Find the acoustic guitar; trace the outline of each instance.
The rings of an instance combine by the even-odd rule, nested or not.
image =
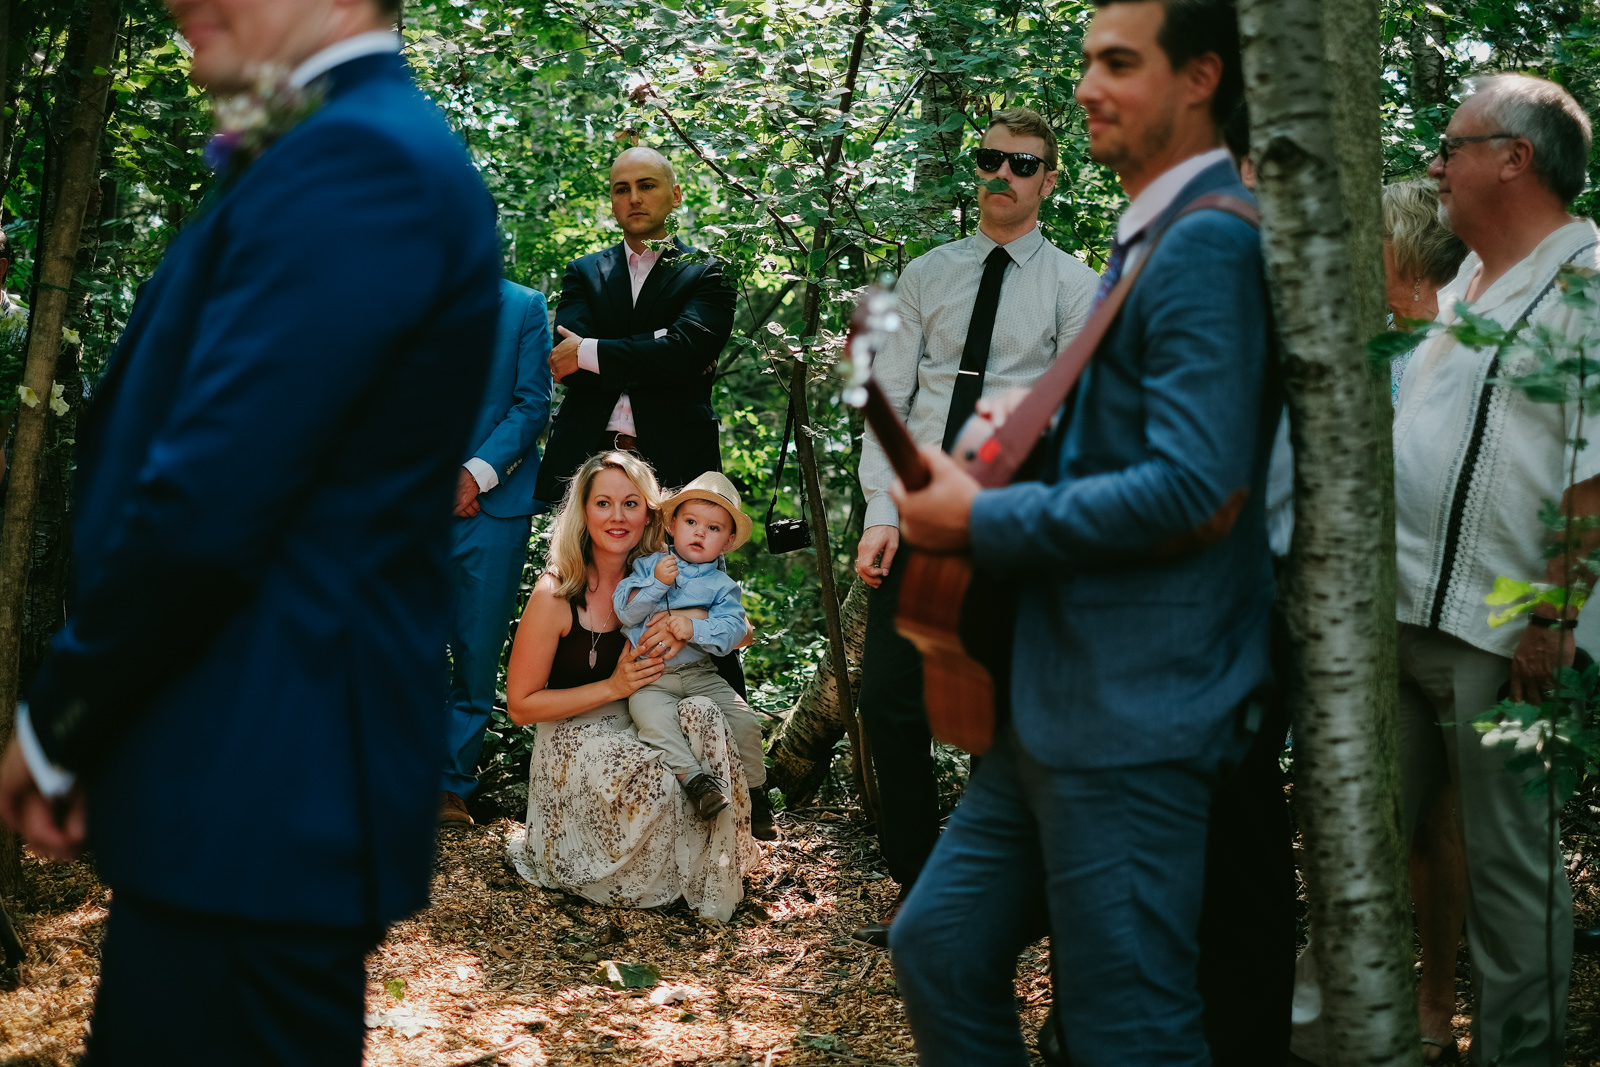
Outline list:
[[[975,577],[971,559],[965,555],[934,556],[903,547],[894,565],[905,567],[896,621],[897,630],[917,647],[923,658],[925,704],[932,736],[978,756],[987,750],[1007,709],[1016,587]],[[998,428],[986,418],[973,416],[958,436],[951,454],[984,489],[1002,487],[1017,479],[1120,311],[1122,305],[1166,229],[1149,238],[1145,254],[1095,307],[1084,327]],[[925,488],[932,476],[913,439],[871,373],[873,357],[900,322],[894,295],[885,289],[872,286],[857,305],[846,339],[844,361],[851,371],[844,402],[862,410],[896,474],[909,491]],[[1199,551],[1229,534],[1249,493],[1243,488],[1234,491],[1211,518],[1196,528],[1168,538],[1153,550],[1158,559]],[[1173,215],[1166,226],[1196,211],[1216,209],[1260,227],[1255,205],[1220,193],[1198,196]]]

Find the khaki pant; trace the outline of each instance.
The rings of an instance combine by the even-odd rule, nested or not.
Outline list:
[[[1561,851],[1553,851],[1546,800],[1524,795],[1530,773],[1513,774],[1504,769],[1510,750],[1484,747],[1471,721],[1499,702],[1499,690],[1509,679],[1511,661],[1439,632],[1402,623],[1398,636],[1399,686],[1398,701],[1404,841],[1409,843],[1421,816],[1445,784],[1456,781],[1468,876],[1467,936],[1473,967],[1474,999],[1470,1063],[1483,1067],[1499,1064],[1506,1049],[1508,1023],[1519,1016],[1526,1027],[1516,1047],[1530,1051],[1516,1062],[1548,1063],[1563,1041],[1573,940],[1572,898]],[[1296,969],[1293,1053],[1313,1063],[1326,1064],[1325,1035],[1313,953],[1309,944]],[[1550,1013],[1551,972],[1546,953],[1547,894],[1554,885],[1553,925],[1555,1016]]]
[[[677,708],[680,701],[690,696],[701,696],[715,702],[726,720],[749,786],[753,789],[764,785],[766,778],[761,725],[747,704],[718,673],[710,660],[704,659],[677,669],[670,669],[654,682],[636,691],[628,700],[629,711],[641,741],[663,754],[665,764],[685,781],[705,771],[691,754],[680,725]]]
[[[1559,827],[1551,827],[1546,799],[1524,795],[1531,774],[1507,772],[1508,748],[1485,748],[1471,720],[1498,702],[1498,691],[1510,677],[1510,660],[1476,648],[1454,637],[1407,624],[1399,627],[1400,721],[1403,826],[1407,840],[1440,787],[1453,780],[1459,785],[1459,807],[1468,873],[1467,935],[1473,966],[1474,1008],[1471,1061],[1485,1066],[1499,1062],[1509,1020],[1519,1015],[1528,1026],[1518,1046],[1529,1051],[1527,1062],[1550,1062],[1550,1052],[1562,1046],[1573,940],[1572,897],[1559,844]],[[1547,895],[1554,886],[1553,975],[1546,954]],[[1551,1017],[1549,1001],[1553,976],[1556,1016]]]

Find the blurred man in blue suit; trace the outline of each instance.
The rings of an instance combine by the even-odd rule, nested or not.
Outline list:
[[[1075,390],[1042,480],[985,491],[938,449],[924,449],[934,480],[917,494],[893,490],[905,536],[922,551],[969,551],[987,574],[1010,578],[1020,590],[1009,723],[1002,726],[889,935],[895,970],[923,1065],[1026,1065],[1014,994],[1016,955],[1046,927],[1056,956],[1056,1002],[1067,1057],[1075,1067],[1206,1067],[1210,1062],[1196,972],[1208,819],[1214,788],[1247,753],[1263,712],[1272,588],[1264,509],[1264,477],[1280,404],[1269,385],[1267,314],[1258,235],[1250,223],[1216,209],[1178,215],[1206,193],[1250,199],[1221,143],[1220,128],[1243,93],[1235,14],[1226,0],[1097,0],[1079,89],[1093,157],[1115,169],[1131,202],[1120,220],[1102,291],[1142,261],[1142,271]],[[1176,537],[1206,546],[1177,556],[1164,548]]]
[[[458,475],[452,566],[454,601],[450,642],[452,681],[447,701],[446,760],[441,781],[439,818],[442,825],[472,825],[465,801],[477,787],[476,766],[495,698],[498,666],[515,608],[533,515],[544,509],[533,499],[540,463],[538,441],[548,423],[552,390],[549,319],[543,294],[503,279],[500,284],[500,314],[488,384],[472,432],[473,449]]]
[[[362,1058],[365,957],[391,921],[426,905],[435,827],[444,689],[438,655],[447,638],[451,497],[484,385],[495,327],[498,257],[493,204],[455,135],[415,86],[399,53],[398,0],[169,0],[179,29],[193,48],[192,78],[216,95],[245,93],[276,70],[288,78],[272,96],[286,121],[240,138],[213,191],[145,287],[77,437],[74,609],[40,670],[0,769],[0,813],[42,852],[63,857],[92,842],[101,875],[113,891],[88,1063],[358,1064]],[[179,989],[186,1021],[182,1041],[159,1038]]]

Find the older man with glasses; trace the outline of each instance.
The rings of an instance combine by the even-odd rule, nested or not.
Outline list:
[[[1507,353],[1472,349],[1441,333],[1424,343],[1410,361],[1401,385],[1394,427],[1399,582],[1398,599],[1403,811],[1407,835],[1446,783],[1457,783],[1468,879],[1467,934],[1473,960],[1476,999],[1470,1061],[1490,1065],[1516,1054],[1530,1062],[1547,1063],[1561,1051],[1572,938],[1572,904],[1557,833],[1543,800],[1526,796],[1527,775],[1506,770],[1507,751],[1483,746],[1472,720],[1504,696],[1536,703],[1551,687],[1556,668],[1573,660],[1577,608],[1538,607],[1525,626],[1490,627],[1485,599],[1498,575],[1564,584],[1571,573],[1590,584],[1594,579],[1563,553],[1546,560],[1552,539],[1539,516],[1544,500],[1560,500],[1571,515],[1600,515],[1600,446],[1568,447],[1579,436],[1579,405],[1538,403],[1502,382]],[[1553,83],[1519,74],[1471,80],[1468,96],[1452,118],[1428,174],[1438,182],[1441,214],[1470,251],[1454,281],[1438,292],[1439,323],[1457,322],[1459,304],[1506,327],[1525,319],[1529,330],[1581,330],[1556,281],[1564,264],[1595,268],[1600,229],[1568,214],[1567,206],[1584,187],[1591,140],[1590,120],[1570,95]],[[1456,1062],[1455,1042],[1424,1038],[1443,1051],[1435,1062]],[[1555,960],[1547,960],[1547,917],[1553,924]]]
[[[1055,188],[1058,175],[1056,135],[1041,116],[1025,107],[996,112],[972,159],[977,172],[978,232],[922,255],[905,268],[897,289],[903,323],[874,361],[874,373],[918,444],[942,442],[947,452],[980,397],[1032,384],[1084,326],[1098,281],[1092,269],[1047,241],[1037,223],[1041,206]],[[901,888],[898,899],[881,921],[858,930],[854,937],[879,946],[887,944],[888,925],[932,850],[939,832],[936,785],[923,694],[921,656],[894,628],[902,566],[895,566],[900,541],[896,509],[887,492],[894,475],[878,440],[867,431],[858,475],[868,504],[855,566],[863,581],[873,587],[865,641],[860,702],[882,800],[877,829],[888,872]]]

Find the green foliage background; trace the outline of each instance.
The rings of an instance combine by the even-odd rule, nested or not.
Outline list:
[[[627,143],[655,144],[676,160],[686,199],[676,224],[689,239],[726,259],[740,295],[735,333],[716,377],[725,463],[758,513],[776,489],[779,515],[799,514],[799,481],[773,486],[772,472],[787,399],[787,361],[798,356],[810,367],[808,396],[835,557],[766,554],[760,533],[733,564],[762,639],[746,660],[758,707],[777,711],[792,699],[822,653],[817,568],[828,565],[845,585],[864,507],[855,473],[860,432],[829,373],[855,288],[938,244],[974,231],[974,174],[966,157],[992,110],[1020,103],[1044,112],[1060,133],[1062,177],[1042,220],[1049,239],[1099,268],[1122,198],[1112,175],[1088,159],[1081,114],[1072,101],[1081,41],[1094,7],[1085,0],[724,0],[439,0],[407,4],[403,29],[407,58],[463,139],[500,205],[506,275],[555,297],[565,262],[619,239],[604,190],[607,163]],[[124,33],[104,147],[104,177],[76,283],[74,357],[90,389],[129,313],[135,292],[210,185],[199,154],[210,123],[206,102],[185,80],[186,54],[158,0],[123,0]],[[1600,105],[1600,22],[1590,0],[1529,4],[1508,0],[1385,0],[1384,84],[1386,177],[1419,175],[1451,111],[1462,75],[1477,69],[1522,69],[1566,83],[1591,111]],[[76,78],[71,31],[87,0],[0,0],[10,4],[0,196],[4,225],[18,256],[10,287],[30,301],[32,251],[51,206],[52,168]],[[14,407],[20,365],[15,352],[0,352],[0,420]],[[860,75],[849,112],[843,114],[844,75],[858,31],[864,39]],[[816,332],[806,331],[802,296],[811,283],[823,297]]]

